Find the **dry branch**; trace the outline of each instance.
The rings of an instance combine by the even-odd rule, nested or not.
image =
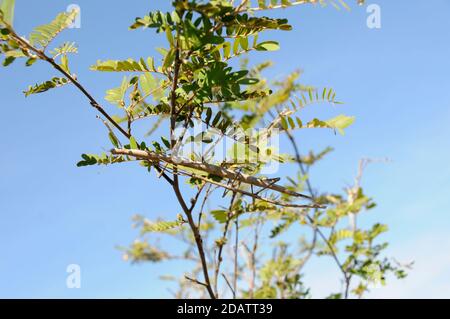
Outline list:
[[[140,150],[120,149],[114,149],[110,152],[115,155],[124,155],[147,160],[151,162],[163,162],[178,166],[180,166],[202,171],[210,174],[237,181],[247,184],[272,190],[281,193],[296,197],[299,197],[311,200],[312,198],[309,196],[292,191],[282,186],[273,183],[271,180],[263,179],[237,172],[215,165],[207,163],[179,160],[166,155],[153,152]]]

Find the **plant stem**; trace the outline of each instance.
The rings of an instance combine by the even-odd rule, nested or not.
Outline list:
[[[217,260],[217,265],[215,269],[214,283],[215,293],[216,291],[216,296],[218,296],[218,276],[219,274],[222,261],[222,256],[223,248],[226,243],[227,235],[229,227],[230,222],[233,217],[233,206],[236,196],[237,192],[233,192],[232,198],[231,199],[227,216],[227,219],[224,226],[224,231],[222,237],[223,242],[220,245],[218,249]],[[234,288],[230,290],[234,291]]]
[[[79,81],[65,70],[58,64],[56,63],[54,59],[46,55],[44,51],[38,49],[33,46],[27,41],[17,35],[13,29],[9,27],[9,29],[14,39],[18,41],[25,48],[35,53],[40,59],[45,61],[52,65],[53,67],[61,73],[83,93],[87,98],[92,106],[100,113],[115,127],[126,137],[129,138],[132,136],[122,128],[103,108],[84,87]]]
[[[211,299],[217,299],[214,293],[210,282],[208,270],[202,238],[199,229],[195,223],[193,218],[192,213],[196,200],[192,203],[192,207],[188,208],[180,190],[177,166],[174,164],[173,171],[173,189],[178,200],[188,220],[188,223],[193,233],[200,259],[202,267],[205,282],[204,285]],[[174,148],[176,141],[174,132],[176,123],[177,104],[176,101],[176,90],[178,86],[178,81],[181,62],[180,56],[179,41],[177,40],[177,45],[175,54],[173,80],[171,95],[171,106],[170,129],[170,133],[171,147]]]
[[[314,219],[307,214],[306,217],[311,225],[317,233],[322,239],[330,250],[332,258],[334,259],[337,265],[342,273],[344,277],[345,288],[344,291],[344,298],[347,299],[349,294],[349,289],[350,285],[351,277],[344,268],[337,255],[333,247],[322,231],[314,224]],[[306,171],[303,165],[298,147],[296,142],[292,134],[287,130],[285,131],[294,149],[295,155],[301,171],[303,175],[306,175]],[[310,194],[314,201],[316,197],[312,188],[309,177],[307,177],[306,180],[307,187]],[[313,247],[307,257],[307,258],[311,258]],[[316,241],[316,237],[314,234],[314,246]]]

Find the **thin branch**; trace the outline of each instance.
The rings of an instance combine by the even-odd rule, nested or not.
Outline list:
[[[184,200],[180,190],[176,163],[173,168],[173,188],[177,198],[188,220],[188,222],[193,233],[200,259],[202,267],[205,283],[204,285],[211,299],[217,299],[212,289],[209,277],[207,264],[202,239],[199,230],[194,221],[192,214],[192,209],[194,208],[196,200],[192,203],[191,208],[188,208]],[[171,106],[170,129],[171,148],[174,148],[176,141],[174,136],[174,132],[176,123],[176,90],[178,87],[178,79],[181,63],[179,45],[179,33],[177,38],[174,66],[173,82],[171,96]]]
[[[249,267],[251,270],[251,277],[249,287],[250,298],[253,298],[255,285],[256,281],[256,253],[258,249],[259,237],[260,228],[261,222],[260,216],[259,215],[255,226],[254,239],[253,246],[251,250],[248,246],[243,243],[244,248],[247,250],[249,257],[248,256],[249,262]]]
[[[207,189],[203,200],[201,205],[198,217],[197,227],[200,228],[200,226],[203,214],[204,207],[208,199],[211,192],[212,186],[213,185],[209,184],[208,189]]]
[[[236,298],[237,285],[238,273],[238,257],[239,237],[239,214],[237,214],[235,221],[235,237],[234,256],[234,272],[233,283],[234,299]]]
[[[225,274],[222,273],[221,275],[222,275],[227,285],[230,289],[232,293],[233,297],[234,300],[236,297],[236,293],[232,286],[231,285],[229,281],[225,275]]]
[[[161,176],[171,185],[173,186],[174,183],[172,179],[170,179],[170,178],[164,171],[164,170],[157,165],[154,165],[155,169],[157,170],[160,175]]]
[[[212,164],[201,162],[186,161],[175,159],[169,156],[149,151],[130,149],[116,149],[111,150],[112,154],[117,155],[125,155],[156,162],[162,161],[173,165],[186,167],[206,172],[210,174],[233,180],[237,180],[243,183],[265,188],[292,196],[308,199],[312,199],[311,197],[288,189],[282,186],[276,184],[272,184],[272,180],[268,179],[263,179],[237,172]]]
[[[178,174],[200,179],[208,183],[213,184],[226,189],[231,190],[229,191],[240,193],[247,196],[269,203],[279,206],[285,207],[296,208],[325,208],[325,206],[321,206],[316,204],[308,205],[295,204],[271,199],[259,196],[257,194],[250,192],[225,184],[209,179],[203,176],[190,173],[182,171],[178,171]]]
[[[184,276],[185,278],[186,279],[194,283],[202,286],[207,287],[207,284],[204,283],[199,281],[196,279],[191,278],[186,275]]]
[[[7,26],[13,38],[19,42],[22,46],[31,51],[37,54],[40,59],[45,61],[52,65],[55,69],[61,73],[81,91],[87,98],[92,106],[99,112],[114,126],[122,133],[125,137],[130,138],[130,134],[123,129],[103,108],[84,87],[80,83],[78,80],[66,71],[58,64],[56,63],[54,59],[46,55],[43,50],[40,50],[31,45],[28,41],[17,35],[13,29],[9,26]]]
[[[227,218],[226,222],[225,222],[223,234],[221,238],[223,242],[219,245],[217,257],[217,264],[215,270],[214,282],[216,294],[217,297],[218,295],[218,274],[219,274],[222,261],[222,256],[223,248],[225,244],[225,240],[227,239],[227,235],[230,222],[234,215],[233,205],[236,198],[237,193],[233,192],[228,211]]]

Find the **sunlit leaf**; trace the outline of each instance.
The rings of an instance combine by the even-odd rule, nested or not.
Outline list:
[[[265,41],[267,42],[262,42],[257,45],[256,45],[255,49],[258,51],[275,51],[280,49],[280,47],[278,43],[274,41]]]
[[[29,40],[32,45],[39,45],[43,47],[47,47],[54,38],[62,31],[70,26],[73,22],[79,13],[75,8],[72,12],[68,13],[64,12],[59,14],[53,21],[48,24],[36,27],[30,35]]]
[[[54,88],[60,87],[65,85],[69,83],[69,81],[65,78],[54,77],[52,80],[47,81],[43,83],[37,84],[33,86],[29,86],[27,90],[24,91],[25,96],[28,96],[32,94],[36,94],[44,92]]]

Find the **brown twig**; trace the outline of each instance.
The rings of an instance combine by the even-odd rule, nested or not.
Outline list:
[[[239,237],[239,214],[236,215],[235,224],[235,237],[234,256],[234,273],[233,282],[234,300],[236,297],[237,286],[238,274],[238,257]]]
[[[130,149],[116,149],[111,150],[112,154],[117,155],[124,155],[156,162],[162,161],[173,165],[186,167],[206,172],[210,174],[233,180],[238,180],[242,183],[253,185],[259,187],[270,189],[274,191],[286,194],[291,196],[304,198],[307,199],[312,199],[311,197],[288,189],[277,184],[273,184],[271,180],[263,179],[237,172],[215,165],[209,163],[188,161],[175,159],[170,156],[149,151]]]
[[[200,228],[201,222],[203,215],[203,213],[204,207],[208,199],[211,192],[212,186],[213,185],[209,184],[208,189],[207,189],[203,200],[199,211],[198,218],[197,227]]]
[[[232,286],[231,285],[229,281],[225,275],[225,274],[222,273],[222,275],[227,285],[230,289],[232,293],[233,297],[234,300],[236,297],[236,293]]]
[[[61,73],[71,82],[76,86],[89,101],[91,106],[95,108],[100,113],[115,127],[126,137],[129,138],[132,136],[122,128],[103,108],[85,88],[79,81],[65,70],[58,64],[56,63],[54,59],[46,55],[44,51],[38,49],[31,45],[28,41],[17,35],[15,31],[11,27],[7,25],[11,35],[14,39],[26,49],[35,53],[40,59],[45,61],[52,65],[55,69]]]
[[[251,270],[251,275],[249,285],[249,296],[251,300],[253,298],[256,280],[256,253],[258,249],[259,240],[259,236],[261,221],[260,216],[256,217],[258,218],[255,227],[253,246],[251,250],[244,242],[243,246],[247,252],[248,256],[247,258],[248,260],[248,266]]]
[[[219,274],[222,261],[222,254],[224,245],[227,238],[227,235],[230,222],[234,215],[234,212],[233,207],[237,192],[233,192],[228,211],[227,218],[226,222],[225,222],[223,234],[221,238],[223,242],[220,243],[218,250],[217,258],[217,262],[215,270],[214,284],[214,286],[217,298],[218,296],[218,274]]]
[[[176,163],[173,168],[173,188],[177,198],[188,220],[189,225],[193,233],[200,259],[202,267],[205,282],[204,284],[211,299],[215,299],[216,297],[211,286],[208,272],[208,268],[205,255],[202,238],[198,228],[195,223],[192,215],[192,211],[198,198],[193,201],[191,208],[188,208],[180,191],[177,169]],[[171,148],[175,146],[176,141],[174,136],[174,132],[176,123],[176,109],[177,105],[176,100],[176,90],[178,87],[178,80],[181,63],[179,45],[179,36],[177,36],[176,50],[175,55],[173,77],[173,82],[171,96],[171,107],[170,130]]]
[[[223,188],[230,190],[230,191],[240,193],[247,196],[275,205],[284,207],[297,208],[325,208],[325,206],[317,205],[318,204],[307,205],[297,204],[286,202],[275,200],[268,198],[262,197],[252,192],[249,192],[242,189],[238,188],[209,179],[203,176],[192,173],[177,170],[177,174],[188,176],[194,178],[200,179],[206,182],[217,186]]]
[[[207,284],[199,281],[196,279],[191,278],[186,275],[184,276],[185,278],[186,279],[194,283],[202,286],[207,287]]]

